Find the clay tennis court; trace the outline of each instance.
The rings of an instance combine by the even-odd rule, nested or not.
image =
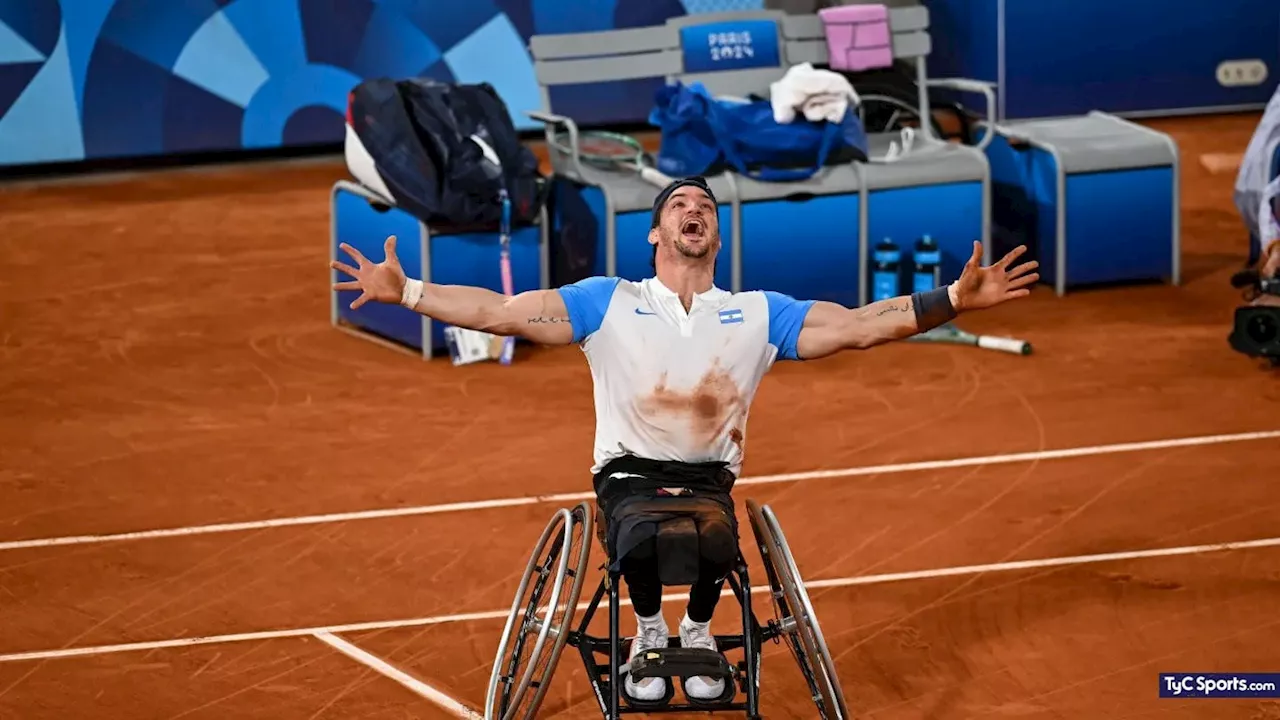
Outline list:
[[[522,349],[513,367],[425,362],[332,330],[328,312],[328,188],[346,172],[340,164],[192,171],[11,190],[0,197],[0,717],[27,720],[90,718],[448,718],[450,700],[480,710],[498,637],[528,552],[554,511],[573,502],[525,500],[534,496],[588,491],[593,419],[590,375],[578,348]],[[1030,300],[961,319],[966,329],[1028,338],[1037,350],[1028,358],[947,346],[899,344],[807,364],[778,364],[753,407],[740,503],[750,497],[774,507],[805,577],[852,710],[861,718],[1280,718],[1276,700],[1158,700],[1158,672],[1280,672],[1280,501],[1274,481],[1280,434],[1277,378],[1229,349],[1225,340],[1238,297],[1226,282],[1246,251],[1228,172],[1212,176],[1195,158],[1244,148],[1257,115],[1152,122],[1177,138],[1183,157],[1184,285],[1078,290],[1059,300],[1043,285]],[[816,717],[798,669],[781,644],[765,651],[762,708],[767,719]],[[564,653],[541,718],[600,717],[576,654]],[[746,522],[743,545],[756,585],[764,579]],[[726,598],[715,621],[730,633],[737,621],[736,603]],[[763,620],[773,611],[756,595]]]

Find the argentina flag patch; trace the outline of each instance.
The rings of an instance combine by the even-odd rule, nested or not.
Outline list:
[[[730,309],[719,311],[720,324],[728,324],[743,323],[743,314],[741,309]]]

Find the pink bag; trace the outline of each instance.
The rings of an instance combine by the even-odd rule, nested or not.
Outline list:
[[[892,38],[887,7],[873,3],[824,8],[818,13],[824,25],[829,55],[829,64],[832,70],[858,71],[893,66]]]

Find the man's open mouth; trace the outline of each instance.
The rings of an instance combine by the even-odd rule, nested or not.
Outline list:
[[[681,232],[686,237],[698,238],[702,236],[705,226],[701,220],[695,219],[691,219],[684,222]]]

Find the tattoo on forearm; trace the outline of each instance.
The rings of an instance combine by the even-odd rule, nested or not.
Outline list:
[[[909,304],[904,304],[900,306],[896,305],[889,305],[875,314],[878,316],[882,316],[891,312],[909,312],[911,309]]]
[[[528,318],[527,322],[530,324],[561,324],[570,322],[569,318],[556,317],[538,316]]]

